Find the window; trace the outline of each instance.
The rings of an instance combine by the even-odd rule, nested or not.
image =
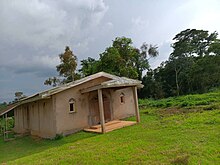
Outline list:
[[[76,108],[75,99],[71,98],[69,101],[69,111],[70,113],[75,112],[76,112]]]
[[[121,93],[120,96],[120,100],[121,104],[124,104],[125,102],[125,97],[124,93]]]

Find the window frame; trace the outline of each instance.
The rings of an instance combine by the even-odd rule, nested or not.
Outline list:
[[[120,102],[121,104],[125,104],[125,95],[122,91],[120,94]]]
[[[68,104],[69,102],[69,106],[68,109],[69,113],[76,113],[77,112],[76,105],[76,100],[74,98],[70,98]]]

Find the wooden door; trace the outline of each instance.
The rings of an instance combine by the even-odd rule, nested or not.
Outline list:
[[[100,124],[100,116],[99,107],[98,96],[93,97],[90,101],[90,111],[91,125],[95,125]],[[103,100],[104,114],[105,122],[111,121],[111,115],[110,102],[108,98],[104,95],[103,96]]]

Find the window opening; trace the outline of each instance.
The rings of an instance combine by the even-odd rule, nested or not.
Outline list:
[[[120,101],[122,104],[125,103],[125,97],[124,93],[121,93],[120,96]]]
[[[71,98],[69,101],[69,111],[72,112],[76,112],[75,101],[75,99]]]

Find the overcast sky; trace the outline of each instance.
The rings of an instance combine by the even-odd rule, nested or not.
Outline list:
[[[100,53],[104,51],[106,47],[110,46],[113,40],[117,37],[125,36],[132,38],[135,46],[140,47],[143,42],[155,44],[159,46],[160,57],[151,61],[151,66],[156,67],[162,61],[166,60],[172,50],[170,46],[173,37],[179,32],[188,28],[193,28],[220,32],[220,0],[214,0],[146,0],[50,0],[0,0],[0,102],[13,100],[15,91],[23,91],[26,96],[40,91],[49,87],[43,85],[44,80],[49,77],[57,75],[55,66],[59,63],[58,54],[62,53],[66,45],[69,45],[73,51],[77,56],[79,61],[88,57],[98,58]]]

